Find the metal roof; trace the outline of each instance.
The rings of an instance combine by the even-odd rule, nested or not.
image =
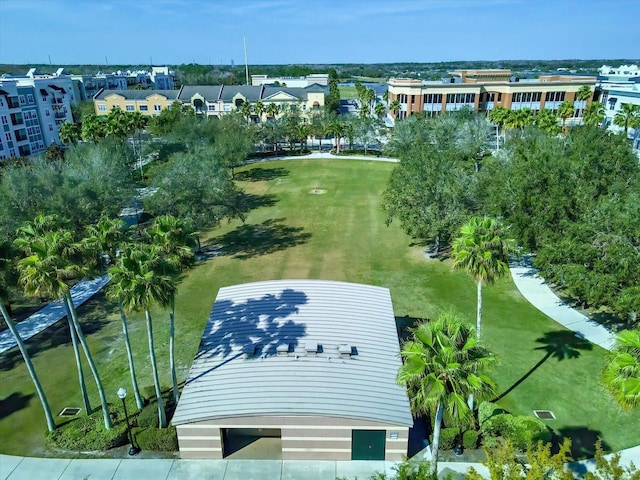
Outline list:
[[[184,102],[188,103],[194,95],[198,94],[205,98],[206,101],[210,102],[214,102],[218,101],[222,87],[222,85],[203,85],[201,86],[184,86],[179,94],[178,99]]]
[[[172,100],[177,100],[178,96],[179,90],[138,90],[134,89],[118,90],[108,90],[104,89],[94,98],[97,100],[103,100],[110,95],[116,94],[125,98],[125,100],[144,100],[148,97],[154,95],[160,95]]]
[[[396,373],[401,364],[398,339],[390,294],[387,288],[350,283],[319,280],[279,280],[244,284],[220,288],[200,345],[173,418],[173,425],[179,425],[204,420],[256,415],[321,416],[363,420],[410,427],[413,421],[406,390],[396,384]],[[311,353],[315,345],[317,353]]]

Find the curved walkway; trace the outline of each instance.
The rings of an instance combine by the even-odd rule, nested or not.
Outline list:
[[[600,324],[596,322],[569,306],[553,293],[543,278],[539,276],[537,271],[532,265],[532,257],[528,255],[510,265],[511,275],[516,286],[522,295],[536,308],[566,328],[575,332],[579,336],[596,345],[608,350],[612,349],[615,343],[615,335]]]

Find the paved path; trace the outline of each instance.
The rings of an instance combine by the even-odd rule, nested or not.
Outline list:
[[[23,321],[17,324],[17,329],[23,341],[25,341],[62,319],[66,317],[66,312],[62,302],[58,300],[49,304]],[[71,289],[72,301],[76,307],[83,304],[104,286],[108,281],[108,276],[98,277],[91,280],[82,280]],[[0,354],[16,346],[16,340],[8,329],[0,331]]]
[[[530,256],[525,256],[519,261],[511,264],[510,269],[513,280],[520,293],[534,306],[539,310],[568,329],[573,330],[576,334],[592,343],[608,350],[613,348],[615,341],[615,335],[598,323],[572,308],[555,295],[543,279],[537,274],[537,270],[533,267]]]

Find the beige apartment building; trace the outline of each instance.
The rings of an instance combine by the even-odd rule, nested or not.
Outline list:
[[[492,69],[490,70],[456,70],[451,72],[452,78],[439,81],[425,81],[413,79],[392,78],[388,81],[389,103],[397,99],[400,103],[400,110],[395,117],[404,118],[421,111],[430,116],[445,112],[458,110],[466,107],[478,112],[487,112],[497,106],[513,110],[528,108],[535,112],[545,108],[556,111],[561,103],[567,100],[574,102],[574,121],[578,121],[582,116],[582,112],[591,104],[593,97],[581,102],[575,96],[582,86],[587,85],[593,92],[597,77],[585,76],[555,75],[543,75],[536,79],[522,79],[514,78],[510,70]]]

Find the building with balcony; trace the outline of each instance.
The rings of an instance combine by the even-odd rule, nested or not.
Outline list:
[[[572,101],[575,109],[574,116],[568,123],[577,122],[581,119],[583,110],[591,103],[592,98],[580,102],[575,96],[582,86],[587,85],[593,92],[597,77],[560,75],[543,75],[536,79],[520,79],[513,76],[510,70],[494,69],[490,70],[456,70],[451,73],[451,77],[438,81],[427,81],[399,78],[391,78],[388,82],[389,102],[399,100],[400,110],[395,117],[404,118],[421,111],[430,116],[466,108],[479,112],[487,112],[498,106],[513,110],[528,108],[536,112],[543,109],[557,110],[560,104],[566,100]]]
[[[47,76],[33,76],[29,77],[3,77],[0,81],[0,118],[1,126],[0,159],[26,156],[37,153],[42,153],[51,143],[60,143],[59,134],[59,126],[66,121],[72,122],[71,106],[74,101],[73,89],[71,80],[67,78],[59,78]]]

